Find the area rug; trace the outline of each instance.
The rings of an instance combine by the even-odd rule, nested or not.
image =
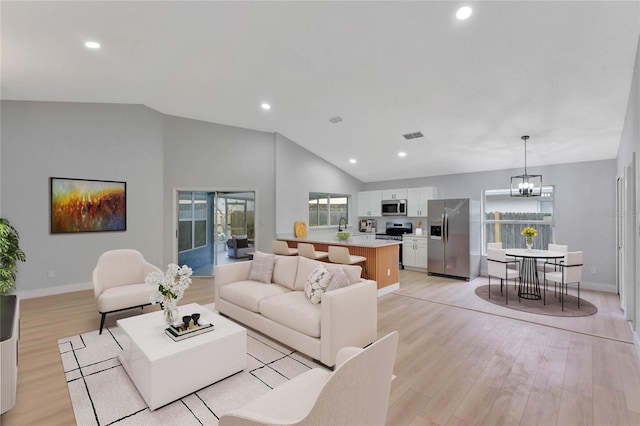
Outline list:
[[[96,331],[61,339],[58,343],[77,425],[216,425],[220,416],[224,413],[242,406],[284,382],[310,369],[324,367],[299,353],[252,331],[247,330],[247,369],[184,397],[179,400],[153,411],[149,409],[120,363],[118,356],[122,349],[123,332],[116,326],[103,331],[102,336]],[[167,345],[172,342],[167,338]]]
[[[512,309],[540,315],[570,317],[590,316],[596,314],[598,310],[593,304],[580,297],[580,306],[578,309],[578,298],[571,294],[564,296],[564,312],[559,299],[555,295],[552,287],[546,291],[546,304],[543,304],[543,300],[534,300],[522,299],[518,300],[517,291],[511,282],[509,285],[509,300],[507,305],[503,288],[503,295],[500,294],[500,284],[491,284],[491,298],[489,299],[488,295],[489,285],[478,286],[475,290],[476,295],[490,303]]]

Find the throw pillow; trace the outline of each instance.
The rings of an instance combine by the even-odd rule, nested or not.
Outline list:
[[[272,275],[274,267],[275,259],[275,254],[269,254],[256,251],[254,255],[250,272],[248,279],[265,283],[271,283]]]
[[[322,295],[331,279],[331,273],[322,265],[318,265],[312,272],[307,279],[305,286],[305,293],[313,305],[320,303]]]
[[[340,266],[336,271],[332,277],[328,285],[327,284],[326,292],[338,289],[350,285],[348,278],[343,269]]]

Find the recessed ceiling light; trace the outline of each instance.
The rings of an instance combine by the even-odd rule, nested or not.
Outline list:
[[[357,162],[355,158],[354,160],[353,158],[348,161],[352,164],[355,164]]]
[[[406,155],[406,152],[399,152],[398,155],[400,157],[406,157],[407,153]]]
[[[100,44],[98,42],[92,41],[88,41],[86,42],[85,43],[85,47],[92,49],[96,49],[100,48]]]
[[[472,8],[467,6],[466,6],[459,8],[456,13],[456,15],[457,19],[461,20],[465,20],[469,18],[471,16],[472,12]]]
[[[264,110],[270,110],[271,107],[270,104],[266,103],[262,103],[261,106]]]

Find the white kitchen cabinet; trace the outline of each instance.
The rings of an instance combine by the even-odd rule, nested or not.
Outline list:
[[[407,209],[407,215],[411,217],[428,217],[427,212],[428,200],[437,199],[437,187],[420,187],[416,188],[408,188]]]
[[[428,266],[428,240],[426,236],[403,236],[403,267],[422,269],[426,270]]]
[[[382,190],[382,200],[394,200],[407,199],[408,192],[407,189],[394,189],[392,190]]]
[[[382,216],[381,211],[381,204],[382,198],[381,191],[363,191],[358,193],[358,206],[357,211],[359,217],[378,217]]]

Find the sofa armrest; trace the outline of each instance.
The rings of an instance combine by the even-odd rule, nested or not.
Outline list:
[[[364,347],[377,339],[377,282],[370,280],[364,280],[358,283],[323,294],[321,302],[321,362],[332,367],[336,362],[337,351],[346,346]]]
[[[247,280],[249,279],[252,261],[247,261],[245,262],[240,262],[220,265],[216,265],[215,270],[215,277],[214,281],[215,285],[215,301],[216,305],[219,305],[219,290],[221,286],[235,282]]]

